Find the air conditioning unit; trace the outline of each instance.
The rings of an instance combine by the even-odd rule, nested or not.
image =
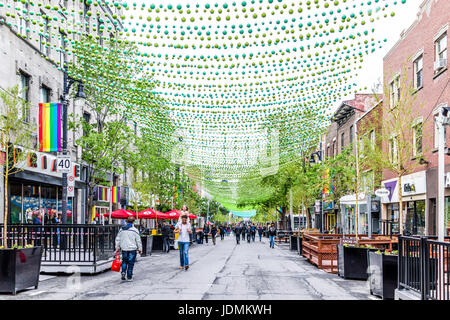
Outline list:
[[[447,63],[447,60],[445,59],[438,59],[438,60],[434,62],[434,70],[437,71],[442,69],[446,67]]]

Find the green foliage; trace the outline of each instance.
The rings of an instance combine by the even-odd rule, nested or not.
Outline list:
[[[350,193],[356,193],[357,178],[356,165],[356,158],[352,151],[352,146],[349,146],[336,156],[327,158],[323,164],[325,170],[324,174],[325,174],[324,184],[328,186],[330,191],[329,198],[337,203],[338,203],[341,197]]]
[[[17,85],[5,91],[0,91],[1,110],[0,123],[0,145],[5,147],[5,158],[0,161],[2,168],[2,172],[4,179],[4,218],[3,239],[7,238],[6,234],[7,228],[9,210],[8,205],[9,201],[8,196],[8,177],[23,170],[23,162],[29,153],[25,151],[32,148],[32,134],[35,129],[35,125],[28,122],[27,117],[31,106],[21,98],[21,94]],[[17,152],[14,147],[22,147],[25,152]],[[3,246],[7,248],[7,244],[5,240]]]

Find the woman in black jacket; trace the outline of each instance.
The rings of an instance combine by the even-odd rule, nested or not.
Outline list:
[[[211,228],[211,237],[214,245],[216,245],[216,239],[217,229],[214,223]]]
[[[239,225],[235,225],[233,229],[234,232],[236,237],[236,243],[239,244],[240,244],[241,230],[240,226]]]
[[[270,247],[273,248],[274,248],[274,239],[276,235],[276,229],[274,224],[273,222],[269,228],[268,233],[270,240]]]

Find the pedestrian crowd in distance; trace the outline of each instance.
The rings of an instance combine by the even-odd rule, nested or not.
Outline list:
[[[241,236],[243,241],[247,240],[247,243],[255,242],[256,234],[257,232],[259,237],[259,241],[262,242],[263,233],[269,235],[269,242],[270,248],[274,248],[274,241],[276,234],[276,228],[274,223],[271,223],[264,226],[261,224],[256,225],[256,224],[251,222],[246,222],[236,223],[232,225],[232,230],[236,238],[236,244],[240,245]]]

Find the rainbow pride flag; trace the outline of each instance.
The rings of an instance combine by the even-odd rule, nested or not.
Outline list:
[[[120,187],[114,186],[116,187],[112,187],[112,203],[119,203],[120,201]]]
[[[108,189],[110,188],[98,186],[98,200],[101,201],[108,201]]]
[[[61,151],[61,103],[39,103],[39,152],[57,152]]]

